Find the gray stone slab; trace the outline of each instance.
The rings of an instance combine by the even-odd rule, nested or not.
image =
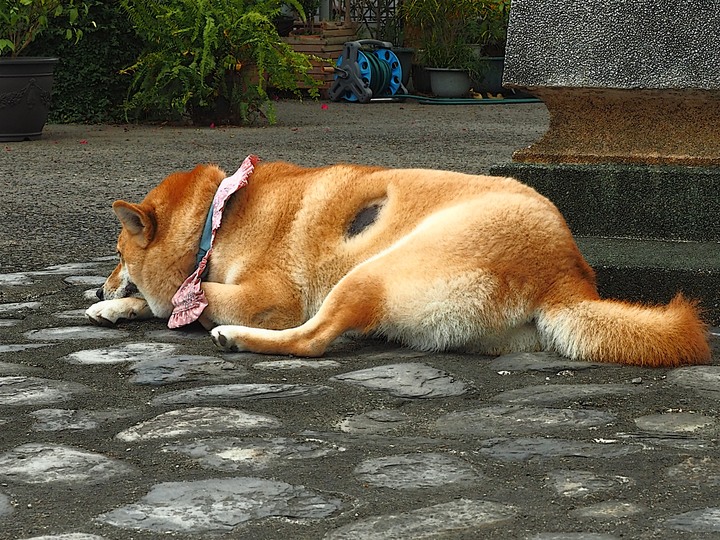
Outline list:
[[[8,328],[14,326],[16,326],[20,321],[21,320],[15,319],[0,319],[0,328]]]
[[[635,419],[635,423],[639,429],[652,432],[665,433],[692,434],[706,434],[716,431],[718,423],[716,418],[698,414],[670,412],[643,416]]]
[[[366,460],[362,462],[354,469],[354,473],[359,480],[372,486],[396,489],[413,489],[434,488],[449,485],[471,485],[476,483],[481,479],[481,475],[477,473],[469,463],[457,457],[440,453],[414,453],[388,456]]]
[[[144,333],[146,338],[155,341],[159,341],[174,340],[178,341],[197,340],[208,340],[209,336],[208,332],[202,329],[164,329],[162,330],[155,330]]]
[[[195,355],[179,355],[141,360],[133,364],[129,369],[135,373],[130,379],[134,384],[153,385],[162,385],[180,382],[199,381],[219,381],[244,377],[248,374],[247,369],[234,363],[226,361],[218,357]]]
[[[68,446],[36,443],[29,443],[17,447],[0,455],[0,478],[7,482],[17,482],[27,484],[46,484],[58,482],[72,482],[88,484],[104,483],[121,476],[137,472],[133,466],[99,454]]]
[[[24,376],[10,376],[8,377],[0,377],[0,405],[13,406],[36,405],[47,405],[70,400],[76,395],[88,393],[91,389],[79,383]]]
[[[613,492],[634,486],[636,484],[635,480],[627,476],[615,475],[604,475],[588,471],[576,470],[555,470],[548,473],[546,482],[547,486],[562,496],[570,498],[583,498],[597,494]]]
[[[502,460],[526,460],[532,458],[578,457],[596,459],[622,457],[643,451],[643,447],[639,445],[631,445],[614,442],[602,442],[580,441],[551,438],[520,438],[514,439],[500,438],[482,441],[479,451],[494,458]]]
[[[78,431],[96,429],[105,423],[132,416],[137,412],[129,409],[85,410],[55,409],[39,409],[28,414],[37,420],[32,427],[33,431],[53,431],[74,430]]]
[[[314,360],[292,359],[285,359],[281,360],[258,362],[252,365],[253,369],[265,371],[290,371],[306,369],[332,369],[340,367],[340,363],[333,360]]]
[[[518,372],[533,371],[553,373],[557,373],[563,371],[578,371],[607,366],[607,364],[573,361],[556,353],[548,352],[537,352],[533,353],[518,353],[503,355],[490,362],[489,367],[492,371],[501,372]]]
[[[92,534],[80,533],[64,533],[66,534],[50,535],[37,536],[30,538],[26,538],[22,540],[105,540],[105,537],[100,536]]]
[[[317,439],[308,439],[301,440],[283,437],[263,438],[220,437],[199,439],[187,442],[166,445],[161,449],[165,452],[177,452],[188,456],[198,462],[202,467],[229,472],[251,469],[257,470],[264,469],[272,465],[290,465],[294,461],[320,458],[345,451],[343,447]]]
[[[509,522],[516,516],[517,512],[513,506],[488,501],[460,499],[454,501],[435,505],[401,513],[377,516],[360,520],[331,531],[324,536],[324,540],[385,540],[408,539],[418,540],[444,537],[442,536],[455,537],[464,534],[481,534],[484,527],[498,525]]]
[[[378,409],[369,411],[365,413],[354,415],[344,419],[338,424],[338,428],[342,431],[348,433],[359,433],[371,434],[384,433],[395,430],[406,424],[411,419],[408,415],[399,411],[388,409]]]
[[[4,273],[0,274],[0,286],[27,286],[31,285],[36,281],[27,273],[20,272],[16,273]]]
[[[0,345],[0,353],[6,353],[21,352],[27,350],[43,348],[53,346],[56,344],[54,343],[27,343],[25,344],[12,344]]]
[[[9,496],[3,493],[0,493],[0,518],[6,517],[11,514],[14,510],[10,500]]]
[[[611,424],[616,421],[616,415],[605,411],[598,410],[547,408],[512,405],[497,405],[462,411],[458,411],[441,416],[434,424],[435,429],[444,434],[459,435],[497,436],[501,434],[518,435],[534,433],[543,433],[556,428],[584,429]]]
[[[168,438],[195,437],[232,431],[245,431],[259,429],[273,429],[281,426],[281,421],[273,416],[249,412],[238,409],[222,407],[193,407],[170,411],[159,415],[149,420],[137,424],[117,434],[116,439],[128,442]]]
[[[69,326],[67,327],[56,327],[33,330],[24,333],[25,337],[31,340],[63,341],[68,340],[112,339],[127,339],[131,333],[126,331],[113,328],[105,328],[90,326]]]
[[[644,507],[631,502],[619,501],[605,501],[589,506],[575,509],[570,512],[570,515],[575,517],[600,520],[615,520],[635,515],[647,511]]]
[[[73,263],[67,263],[49,266],[42,269],[42,270],[30,272],[33,275],[43,276],[52,275],[63,275],[80,274],[97,272],[99,269],[108,266],[99,262],[75,262]]]
[[[138,343],[127,343],[105,348],[76,351],[63,358],[68,362],[75,364],[111,364],[127,362],[134,362],[159,358],[163,358],[172,355],[179,347],[175,344],[151,342],[142,342]]]
[[[0,303],[0,315],[12,315],[25,312],[37,310],[42,306],[41,302],[17,302],[13,303]]]
[[[629,384],[549,384],[545,385],[535,385],[503,392],[494,397],[497,400],[513,404],[544,404],[570,400],[581,400],[609,396],[629,396],[642,392],[645,388]]]
[[[530,540],[621,540],[619,537],[612,535],[600,533],[580,532],[570,533],[562,533],[550,532],[548,533],[540,533],[527,538]]]
[[[707,457],[700,458],[696,457],[689,457],[682,462],[665,470],[664,476],[669,479],[675,482],[690,485],[697,484],[701,484],[709,486],[720,487],[720,460],[715,458]]]
[[[681,387],[690,389],[700,394],[716,399],[720,399],[720,366],[690,366],[672,370],[667,376],[667,381]]]
[[[68,320],[85,320],[86,318],[85,311],[86,313],[86,308],[81,308],[79,309],[67,310],[53,313],[53,316],[59,319]]]
[[[289,398],[316,395],[327,391],[330,387],[320,386],[310,386],[287,384],[259,383],[253,384],[245,384],[240,383],[236,384],[205,386],[164,393],[152,399],[150,403],[155,406],[189,404],[209,404],[224,403],[228,401],[243,400],[272,399]]]
[[[92,275],[80,275],[78,276],[69,276],[63,279],[64,282],[71,285],[94,286],[99,287],[103,285],[106,280],[106,276]]]
[[[464,384],[445,372],[436,369],[421,363],[400,363],[380,366],[346,373],[334,376],[330,380],[345,382],[374,390],[388,391],[392,396],[407,398],[432,398],[456,396],[464,394],[467,390]]]
[[[328,518],[344,506],[341,500],[306,488],[278,481],[247,477],[230,478],[214,478],[191,482],[168,482],[155,485],[148,494],[136,503],[127,505],[99,516],[96,520],[126,529],[151,531],[161,533],[189,533],[196,534],[229,532],[245,522],[276,516],[298,519],[317,519]]]
[[[706,508],[675,515],[669,517],[665,522],[666,527],[673,529],[697,533],[716,533],[720,532],[720,508],[715,507],[713,508]]]
[[[683,0],[661,3],[651,0],[616,1],[588,0],[581,2],[549,2],[545,0],[513,0],[505,63],[504,82],[526,86],[608,88],[635,89],[639,88],[670,89],[690,88],[714,90],[720,88],[720,11],[711,5],[695,0]]]

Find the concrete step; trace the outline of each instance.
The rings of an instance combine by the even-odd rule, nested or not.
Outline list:
[[[576,236],[577,244],[588,262],[596,270],[599,292],[604,297],[658,303],[666,303],[678,292],[683,292],[687,297],[699,300],[706,320],[714,326],[720,325],[720,242],[708,242],[678,241]]]

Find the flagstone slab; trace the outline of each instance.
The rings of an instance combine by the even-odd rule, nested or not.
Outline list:
[[[55,318],[66,320],[86,320],[86,308],[81,308],[79,309],[68,310],[52,313]]]
[[[617,396],[628,396],[637,394],[645,391],[643,387],[627,384],[549,384],[545,385],[534,385],[502,392],[493,398],[506,403],[517,404],[545,404],[569,400],[584,400],[596,397]]]
[[[569,514],[574,517],[601,520],[614,520],[628,517],[645,512],[645,508],[632,502],[618,501],[605,501],[589,506],[574,509]]]
[[[64,357],[65,361],[74,364],[112,364],[128,362],[135,362],[157,358],[163,358],[171,355],[180,347],[176,344],[144,342],[137,343],[129,343],[117,345],[106,348],[95,349],[76,351]]]
[[[29,286],[35,283],[35,281],[29,273],[23,272],[18,272],[14,273],[0,273],[0,286]]]
[[[506,524],[516,516],[517,510],[511,506],[489,501],[461,499],[454,501],[435,505],[401,513],[384,515],[359,520],[329,532],[324,536],[324,540],[385,540],[408,539],[419,540],[443,537],[443,533],[450,538],[458,537],[462,534],[471,535],[482,535],[483,528]]]
[[[90,392],[90,388],[82,384],[78,383],[25,376],[0,377],[0,405],[14,406],[33,405],[47,405],[67,401],[80,394]]]
[[[715,487],[720,487],[720,459],[709,457],[689,457],[677,465],[667,468],[664,473],[665,477],[675,482],[691,485],[695,485],[700,484]]]
[[[0,303],[0,315],[10,315],[25,311],[33,311],[38,309],[42,306],[42,302],[14,302],[12,303]]]
[[[0,493],[0,519],[11,514],[14,509],[10,501],[10,497],[3,493]]]
[[[366,460],[360,463],[353,471],[360,481],[373,486],[397,489],[416,489],[433,488],[448,485],[471,485],[477,483],[481,477],[468,462],[457,457],[440,453],[414,453],[388,456]]]
[[[150,402],[153,406],[191,404],[214,404],[237,400],[272,399],[289,398],[315,395],[326,392],[330,387],[320,386],[309,386],[289,384],[259,383],[251,384],[235,384],[204,386],[183,390],[168,392],[153,398]]]
[[[621,538],[613,535],[598,533],[583,532],[571,533],[557,533],[553,532],[551,533],[541,533],[528,537],[528,540],[621,540]]]
[[[681,387],[690,389],[702,395],[705,395],[714,399],[720,399],[720,366],[690,366],[672,370],[667,375],[666,381]]]
[[[64,278],[63,281],[68,284],[73,285],[91,286],[95,286],[99,287],[103,285],[107,278],[106,276],[94,275],[73,275]]]
[[[541,352],[527,353],[516,353],[499,356],[494,360],[489,363],[489,367],[492,371],[499,372],[523,372],[532,371],[539,372],[556,373],[564,371],[581,371],[606,366],[607,364],[577,361],[573,361],[556,353],[548,352]]]
[[[162,450],[166,452],[177,452],[188,456],[196,461],[203,467],[223,471],[234,472],[245,469],[264,469],[272,465],[290,465],[294,461],[320,458],[345,451],[345,448],[317,439],[309,439],[301,440],[283,437],[261,438],[221,437],[197,439],[192,441],[165,445]]]
[[[265,371],[290,371],[308,369],[332,369],[340,367],[342,364],[333,360],[314,360],[292,359],[283,359],[285,360],[268,361],[258,362],[252,365],[253,369]]]
[[[354,415],[344,419],[338,424],[338,428],[342,431],[347,433],[368,434],[374,434],[383,433],[397,429],[408,423],[410,416],[402,412],[390,409],[380,409],[369,411],[365,413]]]
[[[572,428],[583,429],[611,424],[617,420],[616,415],[601,410],[547,408],[512,405],[497,405],[450,413],[442,416],[435,423],[435,429],[444,434],[455,435],[476,435],[492,437],[501,434],[520,434],[543,433],[550,429],[563,428]]]
[[[29,339],[42,341],[44,340],[53,341],[76,340],[103,339],[127,339],[130,335],[130,332],[113,328],[106,328],[91,326],[68,326],[66,327],[55,327],[32,330],[24,333],[24,336]]]
[[[32,427],[33,431],[53,431],[74,430],[78,431],[96,429],[105,423],[132,416],[137,413],[130,409],[83,410],[55,409],[41,409],[29,413],[36,421]]]
[[[590,471],[574,470],[555,470],[548,473],[547,478],[546,485],[562,496],[570,498],[582,498],[594,495],[600,493],[613,492],[633,486],[636,484],[635,480],[627,476],[615,475],[606,475],[595,473]]]
[[[79,274],[97,272],[99,269],[108,266],[98,261],[96,262],[81,262],[65,263],[46,267],[40,270],[31,272],[31,274],[40,276],[47,275],[64,275]]]
[[[672,529],[683,531],[698,533],[720,533],[720,508],[716,507],[711,507],[688,512],[671,516],[665,521],[665,525]]]
[[[175,355],[141,360],[133,364],[130,369],[134,374],[130,379],[134,384],[151,385],[163,385],[180,382],[224,380],[245,377],[248,373],[247,369],[234,363],[226,361],[218,357],[195,355]]]
[[[515,439],[503,438],[483,440],[479,452],[501,460],[525,460],[533,458],[576,457],[596,459],[621,457],[641,452],[644,448],[639,445],[630,445],[617,442],[596,442],[546,438],[519,438]]]
[[[344,382],[373,390],[388,391],[392,396],[406,398],[435,398],[457,396],[467,392],[466,385],[447,373],[421,363],[401,363],[386,365],[355,371],[334,376],[329,380]]]
[[[232,431],[245,431],[259,429],[273,429],[281,426],[281,421],[276,417],[263,414],[248,412],[238,409],[222,407],[193,407],[170,411],[159,415],[149,420],[137,424],[117,434],[116,438],[123,441],[129,442],[167,438],[196,437]]]
[[[50,535],[37,536],[30,538],[26,538],[22,540],[105,540],[105,537],[100,536],[92,534],[80,533],[64,533],[66,534]]]
[[[27,484],[45,484],[57,482],[72,482],[96,484],[109,481],[119,476],[137,472],[133,466],[99,454],[64,445],[29,443],[17,447],[0,455],[0,478],[6,482],[17,482]]]
[[[96,520],[126,529],[151,531],[159,533],[184,533],[193,534],[230,532],[238,526],[246,522],[275,516],[297,519],[318,519],[330,517],[344,506],[341,500],[298,485],[293,485],[280,481],[249,477],[233,477],[229,478],[214,478],[190,482],[168,482],[154,485],[150,492],[136,503],[130,504],[101,515]]]
[[[716,430],[718,425],[717,419],[700,414],[684,413],[665,413],[642,416],[635,419],[635,423],[639,429],[652,432],[688,434],[705,433],[711,432]]]
[[[22,352],[28,350],[37,349],[54,346],[57,343],[25,343],[21,344],[10,344],[0,345],[0,353],[5,353]]]

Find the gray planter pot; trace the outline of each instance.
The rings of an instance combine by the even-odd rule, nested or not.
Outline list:
[[[471,83],[469,75],[466,70],[442,68],[426,68],[430,75],[430,82],[432,93],[439,97],[451,98],[455,98],[467,96],[471,87]]]
[[[58,63],[58,58],[36,57],[19,57],[17,58],[0,58],[0,141],[13,141],[34,140],[40,138],[44,126],[47,120],[50,103],[54,67]]]

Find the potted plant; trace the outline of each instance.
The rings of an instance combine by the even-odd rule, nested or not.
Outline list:
[[[511,3],[511,0],[483,0],[481,13],[478,17],[470,21],[467,28],[477,61],[475,72],[473,78],[473,87],[478,92],[486,92],[497,94],[503,91],[502,82],[505,48]]]
[[[303,9],[296,0],[255,0],[251,2],[235,0],[166,0],[162,2],[148,2],[144,0],[122,0],[122,4],[129,14],[137,33],[145,41],[145,47],[136,63],[124,71],[135,75],[126,106],[126,113],[138,119],[188,121],[207,125],[250,123],[261,118],[274,122],[275,112],[267,91],[268,87],[297,92],[297,79],[304,80],[312,89],[315,82],[306,75],[311,63],[306,55],[297,53],[282,41],[273,22],[286,2],[299,10]]]
[[[53,73],[57,58],[21,56],[26,48],[45,31],[52,19],[60,20],[66,29],[66,38],[78,40],[82,34],[76,25],[82,14],[87,14],[88,8],[86,3],[80,0],[0,0],[0,141],[38,140],[46,121],[49,108]]]
[[[433,93],[442,97],[458,97],[468,93],[470,86],[470,72],[476,68],[476,58],[473,54],[470,35],[468,31],[468,21],[480,18],[484,3],[477,0],[405,0],[402,5],[402,12],[406,25],[406,40],[417,49],[416,55],[417,63],[430,71],[430,82]],[[448,85],[443,84],[447,78],[451,81]]]

